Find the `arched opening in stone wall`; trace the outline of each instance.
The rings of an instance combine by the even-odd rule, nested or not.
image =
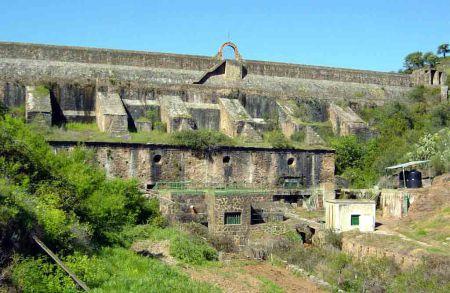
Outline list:
[[[157,154],[153,156],[153,162],[159,164],[157,163],[161,163],[161,159],[162,159],[161,155]]]
[[[234,48],[230,46],[227,46],[223,48],[222,54],[222,58],[225,59],[235,60],[235,52]]]
[[[293,158],[289,158],[287,161],[287,165],[289,166],[293,166],[295,162],[295,159]]]
[[[228,59],[233,59],[239,61],[242,59],[240,55],[237,47],[234,43],[230,42],[225,42],[227,43],[222,44],[218,52],[218,56],[221,60]]]
[[[225,164],[229,164],[230,162],[230,157],[226,155],[226,156],[223,157],[223,163]]]

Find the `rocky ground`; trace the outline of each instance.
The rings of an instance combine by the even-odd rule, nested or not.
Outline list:
[[[327,292],[311,281],[303,277],[298,276],[281,266],[277,266],[273,265],[268,262],[244,261],[235,261],[223,262],[220,266],[200,268],[187,268],[186,271],[190,274],[193,279],[208,282],[214,284],[221,288],[225,292],[316,292]]]

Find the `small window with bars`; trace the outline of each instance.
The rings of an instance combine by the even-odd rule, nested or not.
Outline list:
[[[225,225],[236,225],[241,224],[241,212],[227,212],[226,214],[225,212],[224,219]]]
[[[359,221],[360,215],[351,215],[351,226],[359,226]]]

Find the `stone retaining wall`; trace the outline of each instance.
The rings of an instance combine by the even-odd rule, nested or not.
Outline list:
[[[103,64],[129,66],[180,69],[185,70],[206,71],[217,63],[217,59],[211,57],[175,54],[154,53],[150,52],[90,48],[33,44],[15,43],[0,42],[0,55],[4,58],[42,60],[49,60],[63,62],[77,62],[91,64]],[[295,78],[331,80],[347,82],[368,83],[383,85],[400,86],[411,86],[411,81],[409,75],[405,75],[371,71],[336,68],[293,64],[270,62],[255,61],[247,60],[245,63],[247,70],[250,74]]]

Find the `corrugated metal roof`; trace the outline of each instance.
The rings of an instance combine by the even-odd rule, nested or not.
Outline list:
[[[430,161],[428,160],[424,160],[420,161],[413,161],[396,165],[385,168],[387,169],[391,169],[404,168],[409,166],[422,164]]]

